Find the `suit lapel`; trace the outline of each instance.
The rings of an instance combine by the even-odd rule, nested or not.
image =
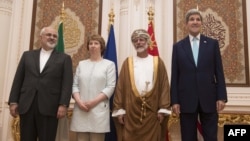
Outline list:
[[[41,73],[47,72],[46,71],[48,68],[54,61],[57,55],[57,53],[54,49],[50,56],[44,67],[43,71]]]
[[[183,44],[182,47],[185,51],[187,55],[189,60],[195,65],[195,64],[192,51],[191,44],[189,38],[189,36],[188,36],[183,40]]]
[[[207,44],[208,44],[205,36],[203,35],[201,35],[200,38],[199,50],[198,61],[198,67],[201,61],[202,61],[202,57],[206,56],[206,50]]]
[[[36,49],[38,50],[34,50],[34,57],[33,55],[34,58],[35,63],[34,61],[35,64],[35,67],[37,72],[40,73],[40,53],[41,49]]]

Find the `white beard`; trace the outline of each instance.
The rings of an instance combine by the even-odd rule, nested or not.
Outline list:
[[[144,52],[146,49],[147,51],[147,46],[142,47],[138,48],[135,50],[139,53]]]
[[[49,48],[54,49],[55,48],[57,44],[56,43],[52,43],[48,42],[46,43]]]

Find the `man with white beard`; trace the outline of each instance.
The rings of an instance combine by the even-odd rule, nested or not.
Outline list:
[[[20,141],[55,141],[56,133],[57,131],[58,119],[63,118],[66,114],[69,103],[71,97],[73,80],[72,61],[70,56],[63,53],[60,53],[55,50],[57,43],[58,35],[57,31],[51,27],[45,27],[40,31],[41,48],[36,50],[25,51],[22,56],[19,63],[14,79],[11,90],[8,105],[9,103],[10,114],[14,117],[20,116]]]
[[[137,53],[136,57],[129,57],[124,61],[119,75],[115,92],[114,97],[113,106],[113,110],[112,117],[113,115],[117,133],[118,141],[166,141],[166,132],[168,117],[168,109],[170,106],[169,85],[167,72],[164,63],[160,57],[156,56],[152,56],[148,54],[148,48],[151,42],[150,36],[146,30],[142,29],[137,29],[132,33],[131,40]]]

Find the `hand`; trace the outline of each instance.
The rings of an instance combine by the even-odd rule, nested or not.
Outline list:
[[[96,106],[95,102],[92,100],[85,102],[84,104],[89,110]]]
[[[18,112],[18,104],[10,104],[9,108],[11,116],[15,118],[17,117],[19,113]]]
[[[164,114],[162,113],[158,113],[157,117],[160,123],[162,123],[162,122],[164,118]]]
[[[83,101],[78,101],[77,103],[80,109],[86,112],[90,111],[89,110],[89,109],[85,104]]]
[[[124,125],[124,115],[119,115],[118,118],[118,122],[123,125]]]
[[[61,104],[58,108],[57,117],[59,119],[64,117],[65,115],[66,117],[67,107],[63,105],[62,106]]]
[[[174,114],[176,114],[177,117],[179,117],[180,111],[180,105],[179,104],[175,104],[172,106],[172,110]]]
[[[218,113],[219,112],[223,110],[225,106],[225,102],[223,100],[219,100],[216,102],[217,108]]]

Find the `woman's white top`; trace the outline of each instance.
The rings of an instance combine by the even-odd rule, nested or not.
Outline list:
[[[83,101],[88,101],[93,99],[102,92],[109,98],[111,97],[114,91],[116,83],[116,73],[115,64],[111,61],[104,59],[100,60],[102,61],[94,62],[88,59],[86,60],[80,61],[78,66],[77,66],[73,84],[73,93],[78,92],[80,93],[80,96]],[[70,128],[71,131],[80,132],[89,132],[102,133],[110,131],[110,114],[109,99],[108,99],[101,102],[93,108],[88,112],[81,110],[75,102]]]

